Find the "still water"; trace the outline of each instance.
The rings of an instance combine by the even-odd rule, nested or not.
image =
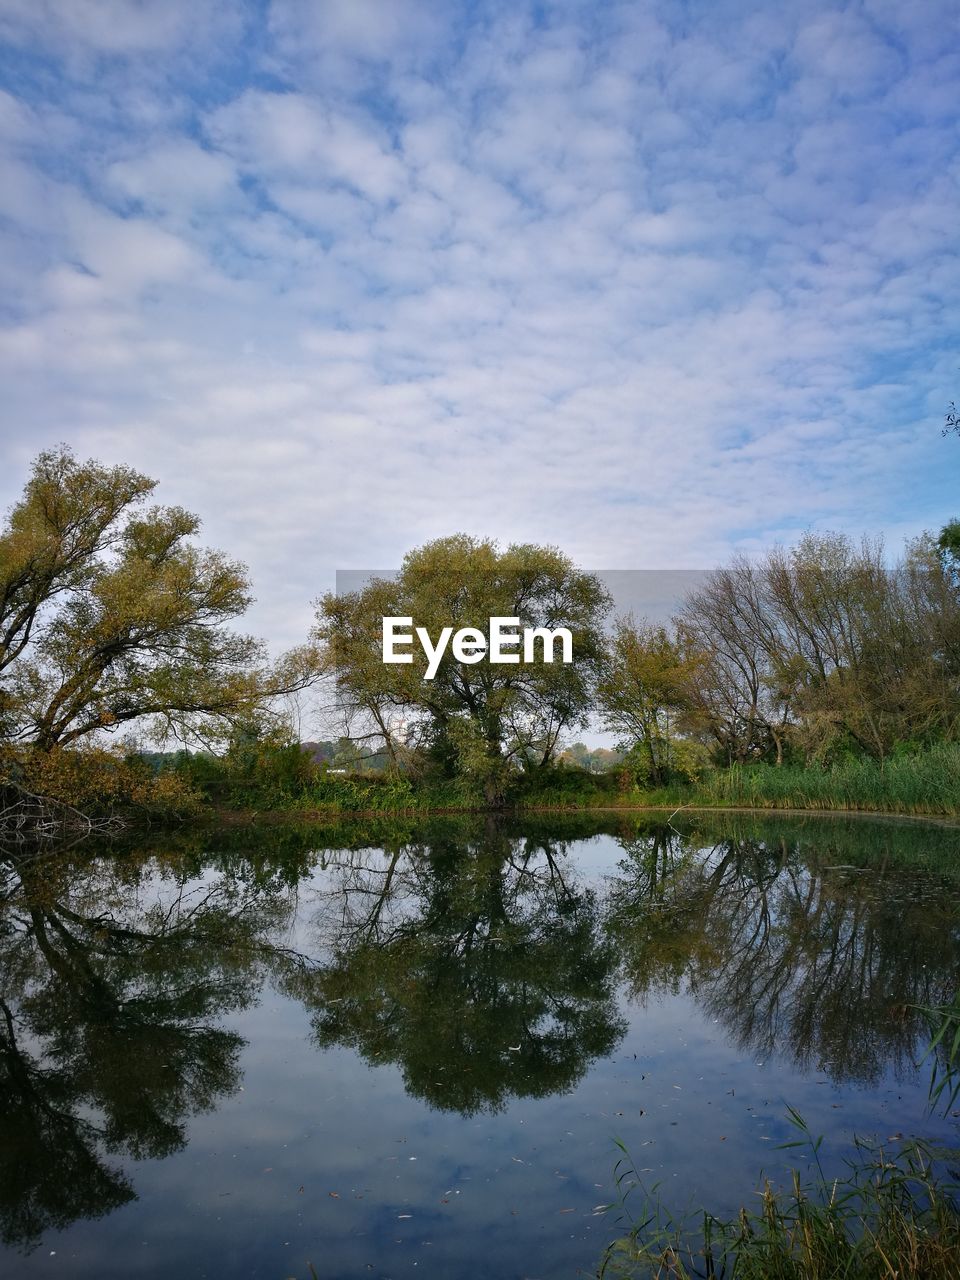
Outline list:
[[[815,818],[586,816],[497,823],[474,818],[317,828],[306,834],[254,829],[107,849],[83,845],[41,857],[8,852],[0,865],[0,1266],[2,1277],[304,1279],[418,1277],[552,1280],[592,1273],[619,1223],[597,1209],[612,1200],[619,1139],[646,1183],[676,1210],[702,1204],[724,1213],[750,1197],[762,1174],[782,1178],[789,1164],[787,1103],[823,1136],[826,1169],[841,1169],[853,1135],[918,1135],[959,1146],[958,1118],[929,1113],[925,1018],[915,1007],[949,1001],[960,980],[960,830],[921,824]]]

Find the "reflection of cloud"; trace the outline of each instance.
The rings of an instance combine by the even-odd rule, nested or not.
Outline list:
[[[66,437],[82,452],[135,463],[162,480],[162,497],[200,510],[208,539],[251,561],[259,598],[252,624],[279,643],[303,638],[313,596],[331,586],[336,564],[396,563],[409,546],[455,530],[560,544],[582,564],[702,566],[807,526],[914,531],[950,515],[955,486],[935,424],[955,385],[958,15],[948,2],[905,8],[874,0],[854,12],[803,3],[711,6],[691,26],[675,4],[590,6],[431,5],[410,0],[276,0],[270,5],[7,0],[0,25],[19,70],[0,102],[3,313],[0,346],[8,411],[0,500],[12,500],[35,448]]]

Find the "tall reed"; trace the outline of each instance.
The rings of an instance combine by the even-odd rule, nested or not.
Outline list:
[[[825,768],[784,765],[735,766],[707,774],[695,791],[702,803],[761,808],[786,808],[840,810],[869,810],[908,814],[950,814],[960,812],[960,744],[946,743],[925,750],[878,760],[867,757],[845,759]]]
[[[674,1217],[653,1192],[647,1195],[640,1215],[630,1213],[630,1229],[607,1248],[596,1274],[602,1280],[777,1280],[955,1280],[960,1273],[960,1214],[956,1198],[958,1188],[934,1172],[937,1153],[922,1142],[903,1142],[890,1149],[857,1140],[844,1177],[829,1179],[819,1161],[820,1139],[812,1139],[802,1118],[790,1108],[790,1118],[804,1136],[796,1145],[808,1145],[814,1160],[806,1183],[797,1170],[787,1191],[764,1184],[758,1208],[742,1208],[734,1218],[721,1219],[703,1211],[695,1221]],[[622,1157],[617,1170],[618,1200],[611,1208],[627,1209],[627,1199],[642,1186],[621,1143]]]

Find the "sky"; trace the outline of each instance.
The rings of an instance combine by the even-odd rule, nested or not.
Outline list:
[[[200,513],[204,539],[248,563],[257,597],[248,625],[279,648],[305,639],[315,597],[333,588],[336,570],[395,567],[407,549],[452,532],[559,545],[587,569],[700,569],[815,529],[884,534],[892,545],[960,514],[960,440],[939,433],[949,401],[960,398],[960,126],[960,8],[954,0],[590,3],[370,0],[0,0],[0,507],[16,500],[36,452],[65,441],[81,456],[135,465],[159,481],[157,498]]]

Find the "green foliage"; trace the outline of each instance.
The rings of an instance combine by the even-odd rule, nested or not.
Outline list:
[[[484,800],[463,779],[422,781],[398,772],[348,773],[332,771],[328,762],[317,763],[302,745],[277,732],[265,735],[248,734],[237,737],[223,756],[183,752],[177,759],[176,770],[198,791],[208,805],[227,810],[237,809],[332,817],[341,814],[425,812],[435,809],[478,807]]]
[[[925,1058],[932,1059],[932,1069],[930,1085],[930,1104],[933,1109],[941,1105],[945,1111],[953,1110],[960,1094],[960,993],[956,993],[951,1004],[923,1011],[931,1018],[933,1036]]]
[[[396,581],[374,580],[363,591],[345,596],[326,596],[320,603],[316,636],[325,647],[341,705],[361,735],[380,740],[398,763],[419,749],[438,767],[458,773],[481,788],[489,804],[502,800],[510,768],[533,761],[547,763],[554,757],[563,731],[586,722],[604,653],[602,622],[610,601],[597,579],[580,572],[556,548],[514,544],[501,552],[494,542],[457,535],[432,542],[407,554]],[[382,619],[386,616],[409,617],[436,638],[444,627],[471,627],[486,633],[491,617],[518,617],[522,628],[567,626],[573,637],[573,663],[521,661],[508,665],[492,664],[487,656],[472,666],[458,663],[448,648],[433,679],[426,680],[426,655],[414,644],[410,664],[389,665],[382,662]]]
[[[148,721],[159,735],[211,739],[263,708],[279,693],[304,686],[315,673],[312,651],[304,649],[287,656],[275,669],[266,668],[261,643],[232,631],[227,625],[243,613],[251,597],[245,568],[218,553],[197,547],[192,540],[199,528],[199,518],[179,508],[143,508],[155,482],[127,468],[78,462],[66,447],[39,455],[23,495],[0,534],[0,736],[31,744],[39,752],[64,747],[133,721]]]
[[[698,654],[685,653],[679,641],[672,639],[664,627],[638,623],[631,617],[617,620],[597,695],[598,705],[605,728],[619,736],[621,749],[627,752],[637,780],[657,786],[662,785],[677,775],[686,776],[690,758],[678,739],[678,719],[689,707],[688,691],[701,660]]]
[[[925,750],[892,754],[885,762],[852,756],[827,767],[755,765],[715,769],[706,766],[702,744],[679,739],[675,778],[665,786],[654,786],[641,753],[630,753],[618,766],[599,773],[561,760],[557,765],[504,773],[501,806],[516,809],[649,808],[653,807],[786,809],[944,815],[960,814],[960,744],[945,744]],[[409,812],[487,807],[482,777],[466,772],[452,778],[399,772],[362,773],[333,771],[327,763],[317,764],[299,744],[280,739],[247,742],[218,757],[201,753],[181,754],[175,768],[205,801],[218,807],[310,813]]]
[[[715,573],[686,600],[677,622],[679,640],[701,657],[688,686],[687,730],[713,741],[720,762],[744,764],[759,760],[782,762],[793,753],[807,763],[829,763],[851,751],[883,760],[900,741],[929,744],[954,738],[960,721],[960,593],[944,553],[927,536],[908,544],[899,562],[890,568],[878,541],[856,544],[842,535],[807,535],[792,550],[776,549],[757,562],[740,559]]]
[[[600,747],[591,749],[580,741],[564,749],[558,757],[558,763],[576,766],[594,773],[606,772],[622,762],[624,753],[619,750]]]
[[[948,570],[954,575],[960,574],[960,521],[952,520],[941,529],[937,544],[941,557]]]
[[[201,798],[188,779],[171,766],[155,768],[143,757],[120,748],[108,749],[85,745],[78,747],[55,747],[45,753],[21,749],[7,757],[7,776],[13,776],[30,792],[95,817],[136,813],[143,817],[162,820],[181,819],[198,816]]]
[[[141,806],[158,816],[198,815],[215,810],[249,810],[330,817],[355,813],[421,813],[488,808],[483,775],[465,771],[453,777],[397,771],[344,772],[329,761],[318,762],[298,743],[272,731],[262,736],[239,736],[222,756],[197,751],[164,757],[124,756],[122,752],[56,750],[47,762],[36,756],[28,776],[37,787],[48,786],[51,797],[98,812],[116,812]],[[705,766],[701,743],[678,741],[677,762],[689,759],[666,786],[653,785],[642,757],[633,752],[615,767],[599,772],[562,761],[555,765],[520,771],[504,770],[500,806],[509,809],[723,808],[849,810],[911,814],[960,814],[960,745],[946,744],[924,751],[894,755],[884,762],[853,757],[828,767],[753,765],[711,770]]]
[[[713,771],[704,777],[695,794],[698,803],[764,808],[858,810],[908,814],[960,814],[960,744],[945,743],[904,755],[897,751],[883,761],[867,757],[848,757],[826,767],[783,766],[778,768],[767,765],[737,766]]]
[[[622,618],[606,636],[607,592],[555,548],[495,543],[456,534],[409,552],[396,581],[373,581],[355,595],[323,598],[314,640],[268,667],[259,643],[230,629],[250,598],[244,566],[195,545],[198,518],[178,508],[146,508],[155,482],[127,468],[78,462],[66,447],[41,454],[0,535],[0,779],[13,766],[56,799],[108,813],[140,809],[153,816],[181,816],[206,806],[308,813],[423,812],[432,808],[690,805],[874,810],[899,813],[960,814],[960,573],[960,521],[909,545],[895,569],[887,568],[880,544],[809,534],[795,547],[721,569],[688,598],[671,629]],[[443,627],[486,629],[492,616],[519,617],[521,628],[566,626],[573,631],[575,662],[462,665],[447,651],[433,680],[425,680],[426,658],[415,644],[411,664],[391,666],[382,662],[382,618],[408,615],[435,637]],[[284,730],[277,697],[311,684],[322,667],[334,681],[351,735],[305,749]],[[167,765],[99,750],[104,735],[133,724],[204,747]],[[562,747],[563,737],[597,710],[622,742],[618,753]]]

